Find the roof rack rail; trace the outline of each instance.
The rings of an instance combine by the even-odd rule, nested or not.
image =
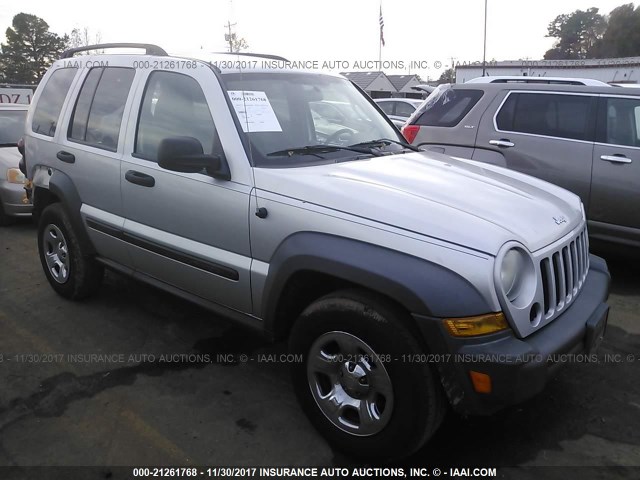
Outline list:
[[[157,45],[140,43],[107,43],[103,44],[98,44],[79,47],[69,49],[63,52],[60,58],[63,59],[73,57],[77,52],[113,48],[136,48],[145,49],[145,53],[148,55],[164,56],[168,56],[168,53],[163,49]]]
[[[289,62],[289,60],[281,56],[269,54],[265,54],[245,52],[212,52],[215,54],[235,55],[244,56],[249,56],[269,59],[276,60],[280,61]]]

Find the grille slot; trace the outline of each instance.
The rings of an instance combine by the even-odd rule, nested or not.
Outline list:
[[[548,253],[539,261],[543,291],[544,313],[546,320],[554,317],[570,304],[582,287],[588,270],[588,240],[585,228],[577,236],[567,243]]]

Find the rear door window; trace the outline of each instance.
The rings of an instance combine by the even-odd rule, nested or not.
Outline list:
[[[33,132],[52,137],[54,136],[64,101],[77,71],[77,68],[60,68],[52,73],[42,91],[35,109],[32,122],[32,128]]]
[[[95,68],[90,71],[85,80],[75,106],[71,123],[69,138],[85,144],[112,151],[116,151],[118,143],[120,129],[125,106],[135,74],[134,68],[107,67],[105,68]]]
[[[529,93],[518,92],[509,94],[496,117],[497,129],[501,131],[524,133],[569,139],[586,140],[592,140],[591,113],[594,97],[585,95],[572,95],[556,93]]]
[[[448,86],[444,86],[433,92],[415,115],[415,124],[423,126],[450,127],[454,127],[467,115],[480,99],[483,95],[484,91],[475,89],[455,89]]]

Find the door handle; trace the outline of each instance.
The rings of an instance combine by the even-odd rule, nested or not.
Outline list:
[[[507,139],[500,139],[498,140],[490,140],[488,144],[492,145],[505,148],[514,147],[515,145],[514,143]]]
[[[58,159],[66,163],[75,163],[75,156],[72,154],[68,152],[64,151],[59,151],[56,155]]]
[[[632,160],[623,155],[619,154],[615,154],[613,155],[602,155],[600,158],[601,160],[616,163],[623,163],[625,164],[632,163]]]
[[[130,170],[125,173],[125,179],[130,182],[139,185],[146,187],[152,187],[155,185],[155,181],[154,177],[134,170]]]

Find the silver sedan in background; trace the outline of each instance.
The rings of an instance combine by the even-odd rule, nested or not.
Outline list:
[[[379,98],[381,99],[373,99],[383,111],[392,121],[398,128],[402,127],[408,119],[423,102],[421,99],[401,98]]]
[[[0,226],[8,225],[17,217],[31,215],[32,207],[31,203],[26,201],[24,186],[25,177],[18,167],[21,156],[16,145],[24,133],[24,124],[29,105],[13,104],[0,104]]]

